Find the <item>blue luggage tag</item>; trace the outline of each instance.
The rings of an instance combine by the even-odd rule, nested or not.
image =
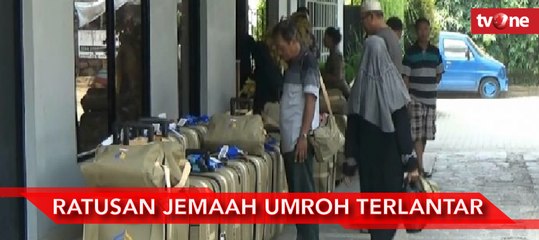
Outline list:
[[[277,141],[276,139],[272,137],[268,137],[265,143],[264,142],[264,147],[266,152],[273,152],[277,151],[275,147],[277,145]]]
[[[124,230],[123,232],[113,238],[113,240],[133,240],[133,239],[127,232],[127,230]]]
[[[201,165],[202,155],[198,154],[192,154],[187,156],[187,159],[191,165],[192,168],[191,169],[192,172],[198,173],[202,172]]]
[[[203,115],[199,117],[198,120],[198,124],[207,124],[209,123],[209,119],[210,119],[208,115]]]
[[[224,145],[219,149],[218,150],[219,154],[218,155],[218,159],[237,159],[243,155],[244,155],[244,152],[242,150],[235,146]]]
[[[218,169],[223,167],[224,166],[223,162],[222,162],[216,158],[212,157],[211,156],[208,162],[208,167],[209,171],[213,172],[214,171]]]

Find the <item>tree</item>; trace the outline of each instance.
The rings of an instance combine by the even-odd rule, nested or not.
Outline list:
[[[257,15],[256,24],[253,34],[255,39],[258,40],[263,40],[266,34],[267,29],[266,31],[267,26],[266,21],[266,8],[267,10],[266,4],[266,0],[261,0],[260,2],[259,0],[259,5],[257,6],[256,15]]]
[[[429,20],[431,24],[431,41],[434,45],[438,43],[438,36],[441,28],[437,18],[437,13],[436,4],[435,0],[409,0],[405,12],[404,23],[406,27],[404,37],[404,42],[405,46],[410,46],[416,40],[415,25],[415,21],[420,18],[423,17]]]

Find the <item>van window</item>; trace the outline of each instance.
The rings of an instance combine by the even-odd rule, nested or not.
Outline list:
[[[466,56],[466,52],[468,51],[468,47],[465,41],[456,39],[444,39],[443,43],[444,49],[444,54],[445,58],[450,59],[467,59]]]
[[[467,37],[469,42],[470,42],[472,46],[476,51],[480,57],[488,56],[488,54],[480,47],[469,37]]]

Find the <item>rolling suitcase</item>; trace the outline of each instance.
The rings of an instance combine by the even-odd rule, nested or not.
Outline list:
[[[240,158],[229,159],[225,168],[229,168],[233,170],[238,174],[240,182],[241,188],[240,192],[251,193],[256,191],[256,170],[254,164],[250,163],[245,159],[240,157]],[[254,224],[242,224],[241,227],[241,238],[237,239],[249,239],[249,240],[253,239],[254,233]]]
[[[199,125],[187,126],[187,128],[194,130],[198,135],[199,143],[202,148],[204,145],[204,141],[208,130],[207,125],[197,124]]]
[[[201,148],[200,141],[198,133],[194,130],[190,128],[186,127],[179,127],[179,133],[185,137],[187,142],[187,148],[190,149],[199,149]]]
[[[288,193],[288,187],[286,179],[286,175],[284,163],[284,160],[280,151],[280,146],[278,141],[274,138],[270,137],[266,143],[266,150],[272,158],[273,165],[272,172],[272,192],[279,193]],[[284,229],[284,224],[278,224],[276,225],[271,225],[274,236],[280,234]]]
[[[271,192],[272,184],[267,184],[272,182],[272,160],[270,154],[265,153],[261,156],[257,156],[247,155],[246,159],[255,166],[256,176],[256,192],[260,193],[265,192]],[[259,224],[254,225],[254,240],[264,240],[272,238],[271,227],[265,227],[270,225]]]
[[[204,239],[213,240],[219,240],[219,224],[189,224],[189,240],[206,240]],[[194,175],[189,176],[189,186],[199,188],[208,188],[217,193],[221,192],[219,185],[216,181],[210,178]]]
[[[213,184],[217,184],[220,193],[227,193],[240,192],[241,188],[241,184],[237,173],[234,169],[222,167],[210,172],[191,172],[191,176],[197,176],[213,180]],[[241,233],[241,224],[219,224],[219,237],[225,237],[225,239],[240,239]],[[209,153],[196,149],[188,149],[186,155],[198,154],[210,157],[209,156]]]
[[[198,137],[199,146],[203,146],[204,144],[204,140],[207,133],[207,126],[209,119],[207,116],[196,117],[192,116],[188,116],[179,120],[177,125],[184,128],[192,129],[193,130],[197,133]]]
[[[231,149],[231,147],[227,146],[223,146],[220,150],[216,157],[226,162],[225,168],[228,168],[236,172],[239,178],[240,184],[240,188],[239,192],[251,193],[256,192],[256,170],[254,164],[247,160],[243,154],[236,148]],[[250,224],[242,224],[241,227],[241,235],[239,239],[253,239],[254,229],[254,225]]]
[[[253,113],[254,100],[252,99],[235,97],[237,98],[231,98],[230,101],[230,110],[229,114],[235,116],[248,115],[252,115]]]

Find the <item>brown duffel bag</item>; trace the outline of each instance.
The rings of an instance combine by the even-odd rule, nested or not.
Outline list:
[[[227,114],[216,114],[209,121],[207,134],[204,143],[204,148],[210,151],[215,151],[220,147],[224,145],[232,145],[238,147],[250,155],[262,156],[265,152],[264,145],[266,133],[264,129],[264,125],[260,115],[251,115],[235,116]]]
[[[153,126],[150,124],[137,124],[131,123],[129,127],[138,128],[137,130],[148,130],[148,137],[138,137],[134,139],[129,139],[128,134],[129,130],[127,126],[123,126],[123,142],[119,142],[119,137],[114,137],[115,141],[113,145],[107,146],[102,146],[97,149],[95,157],[92,161],[81,164],[81,170],[85,178],[88,185],[94,187],[166,187],[175,186],[182,181],[182,176],[178,160],[185,150],[179,144],[179,142],[154,142]]]

